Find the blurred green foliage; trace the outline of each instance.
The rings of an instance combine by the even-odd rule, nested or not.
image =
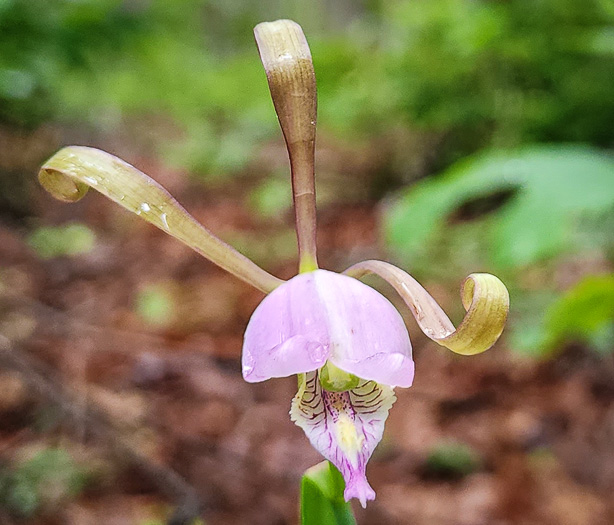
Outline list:
[[[425,275],[437,274],[432,267],[445,268],[442,278],[455,271],[462,272],[485,268],[503,275],[512,295],[512,342],[515,347],[535,355],[550,355],[554,347],[575,338],[611,349],[613,314],[607,277],[589,279],[563,296],[550,279],[541,279],[538,283],[524,284],[523,274],[535,267],[554,264],[557,257],[571,254],[592,253],[608,259],[614,252],[614,235],[608,226],[614,219],[614,159],[609,155],[587,147],[561,145],[557,146],[534,146],[508,151],[494,151],[478,154],[455,164],[439,176],[421,181],[406,192],[386,211],[385,228],[389,245],[404,264]]]
[[[453,0],[438,0],[429,2],[391,2],[387,20],[391,30],[387,36],[390,46],[397,48],[397,55],[392,63],[401,113],[410,123],[422,125],[428,129],[445,131],[446,153],[439,162],[462,156],[484,146],[508,147],[527,142],[558,141],[578,141],[602,145],[611,144],[611,120],[614,113],[614,103],[609,95],[614,77],[613,8],[604,1],[548,0],[515,0],[504,2]]]
[[[93,249],[96,239],[95,234],[85,224],[72,223],[59,226],[47,226],[36,228],[28,235],[27,242],[36,252],[39,257],[46,259],[63,256],[71,256],[88,253]]]
[[[429,245],[444,228],[454,228],[454,212],[467,219],[475,216],[484,222],[485,249],[483,253],[490,266],[504,270],[521,268],[578,247],[572,232],[584,216],[598,216],[614,209],[614,158],[598,151],[583,147],[562,145],[558,146],[533,146],[518,150],[486,152],[466,159],[454,165],[439,176],[427,179],[415,185],[388,210],[386,225],[388,243],[412,265],[415,258],[426,258]],[[490,213],[486,213],[491,206],[497,207]]]
[[[278,131],[250,30],[260,20],[292,16],[304,25],[310,40],[319,82],[321,128],[351,140],[379,137],[407,128],[427,138],[431,149],[422,153],[436,169],[485,146],[510,147],[533,141],[580,141],[598,145],[611,144],[611,122],[614,116],[614,12],[606,0],[513,0],[506,2],[456,0],[406,1],[376,0],[364,3],[322,2],[307,9],[292,1],[283,7],[271,2],[245,4],[204,0],[51,0],[41,3],[28,0],[0,0],[0,119],[11,123],[35,125],[44,120],[86,122],[109,132],[129,122],[141,137],[166,153],[169,160],[211,176],[229,174],[245,166],[260,140]],[[401,178],[406,175],[407,146],[389,146],[387,165]]]
[[[166,286],[162,283],[157,283],[149,286],[140,291],[137,295],[135,302],[135,310],[138,315],[145,323],[154,327],[162,328],[168,326],[173,320],[175,309],[174,301],[172,295]]]
[[[477,452],[471,447],[464,443],[453,441],[443,441],[434,446],[428,455],[425,466],[426,474],[439,477],[460,478],[468,475],[479,469],[481,465],[481,460]]]
[[[546,351],[553,352],[560,347],[561,343],[569,341],[576,341],[589,344],[599,351],[604,352],[614,352],[614,274],[609,275],[589,276],[581,281],[551,305],[545,315],[544,329],[542,347]]]
[[[16,516],[25,519],[32,517],[41,510],[50,510],[68,499],[75,498],[83,489],[89,480],[89,474],[73,460],[66,450],[59,448],[48,448],[40,451],[30,458],[19,463],[13,468],[0,471],[0,504]]]
[[[260,216],[264,218],[270,218],[282,216],[292,207],[292,196],[290,184],[289,185],[286,176],[282,177],[270,177],[261,182],[251,193],[249,202],[250,208]]]

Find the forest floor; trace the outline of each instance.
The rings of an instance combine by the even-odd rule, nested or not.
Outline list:
[[[87,475],[79,489],[71,493],[59,478],[43,474],[35,518],[21,519],[0,506],[0,523],[67,524],[139,524],[163,522],[177,506],[189,515],[198,497],[206,525],[297,523],[299,481],[304,470],[322,460],[287,414],[296,388],[296,378],[277,379],[258,384],[245,384],[240,371],[242,333],[262,294],[224,273],[160,231],[119,210],[97,194],[74,205],[58,204],[42,193],[35,196],[36,215],[43,225],[78,220],[91,226],[99,240],[89,254],[43,260],[26,244],[23,224],[0,222],[0,331],[6,339],[0,339],[0,468],[7,475],[44,450],[62,448]],[[408,318],[416,365],[415,386],[398,390],[383,439],[368,466],[368,477],[378,496],[365,510],[355,506],[360,524],[463,525],[498,524],[606,525],[614,522],[614,362],[573,346],[551,360],[539,362],[515,355],[503,341],[487,353],[470,358],[457,357],[428,341]],[[209,198],[203,190],[169,176],[163,181],[198,219],[230,240],[237,230],[270,258],[267,268],[285,279],[293,276],[294,263],[275,263],[275,249],[261,240],[268,234],[288,232],[291,216],[263,227],[254,223],[235,187]],[[319,241],[322,267],[339,270],[360,259],[380,257],[376,209],[368,205],[347,204],[327,208],[321,215]],[[161,286],[176,308],[156,326],[146,324],[135,308],[135,296],[152,284]],[[458,297],[432,283],[424,283],[448,308]]]

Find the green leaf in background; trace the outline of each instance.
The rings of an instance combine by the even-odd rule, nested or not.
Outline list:
[[[343,495],[345,484],[340,472],[328,461],[324,461],[307,470],[303,476],[301,484],[301,525],[357,525],[350,504],[345,502]]]
[[[48,448],[40,451],[30,458],[17,464],[14,469],[0,472],[0,477],[3,481],[0,485],[0,506],[8,509],[12,514],[24,518],[32,517],[41,510],[50,510],[73,498],[77,497],[87,484],[91,476],[85,467],[75,462],[66,450],[59,448]]]
[[[434,446],[431,450],[426,460],[426,471],[430,474],[437,476],[453,478],[461,478],[474,472],[480,468],[482,462],[480,457],[474,449],[465,443],[453,441],[443,441]]]
[[[603,352],[614,350],[614,273],[609,275],[589,276],[582,280],[552,305],[546,313],[545,328],[546,333],[544,345],[545,351],[551,351],[562,343],[575,340],[591,344],[597,350]]]
[[[249,203],[252,209],[260,216],[266,218],[271,218],[277,216],[281,216],[292,207],[292,196],[291,189],[285,177],[269,177],[257,186],[250,194]]]
[[[140,318],[147,324],[153,327],[164,328],[172,323],[175,309],[174,301],[170,290],[162,283],[157,283],[148,286],[139,292],[136,298],[135,305],[135,310]]]
[[[586,214],[603,212],[614,208],[614,161],[610,156],[586,147],[566,145],[562,146],[533,146],[511,151],[495,151],[477,155],[455,164],[438,177],[425,180],[410,188],[387,211],[385,218],[385,231],[388,243],[398,254],[411,261],[426,255],[430,240],[444,228],[455,228],[447,221],[455,212],[470,203],[475,204],[489,199],[504,200],[504,204],[488,214],[484,219],[487,225],[487,243],[492,261],[497,266],[504,269],[517,268],[554,256],[573,247],[573,227]]]
[[[74,223],[69,225],[41,227],[34,230],[28,237],[28,243],[36,252],[41,258],[46,259],[63,256],[71,256],[88,253],[93,249],[96,239],[95,234],[86,225]]]

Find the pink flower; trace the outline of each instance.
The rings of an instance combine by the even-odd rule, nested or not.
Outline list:
[[[393,387],[411,387],[414,374],[411,345],[402,317],[389,301],[372,288],[357,280],[369,272],[384,278],[405,301],[423,332],[431,339],[457,353],[471,356],[492,347],[504,328],[510,299],[503,283],[490,274],[473,274],[466,279],[461,293],[467,314],[457,330],[427,291],[403,270],[382,261],[365,261],[354,265],[341,274],[319,269],[316,254],[316,224],[314,162],[316,110],[315,78],[308,45],[299,25],[283,20],[258,25],[254,32],[289,153],[299,253],[299,275],[284,283],[227,245],[198,223],[164,188],[131,165],[98,149],[75,146],[64,148],[46,162],[39,173],[39,181],[54,196],[67,202],[81,199],[90,186],[160,228],[247,283],[268,294],[254,312],[245,331],[242,361],[243,376],[249,383],[298,374],[300,385],[291,405],[290,418],[304,430],[312,445],[339,469],[346,482],[345,499],[357,498],[363,506],[376,495],[366,479],[366,465],[383,434],[385,421],[395,400]]]
[[[401,316],[388,300],[373,289],[350,277],[322,269],[298,275],[270,293],[256,309],[246,329],[243,350],[243,375],[246,381],[253,382],[300,373],[300,388],[292,404],[291,419],[304,430],[312,445],[339,469],[346,481],[345,498],[357,497],[363,506],[376,496],[366,479],[366,465],[382,435],[388,412],[395,400],[392,386],[410,387],[414,373],[409,336]],[[331,365],[342,372],[343,380],[338,389],[324,373]]]

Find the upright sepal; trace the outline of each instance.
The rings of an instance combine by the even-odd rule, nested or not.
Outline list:
[[[311,55],[307,41],[300,25],[290,20],[278,20],[258,24],[254,30],[257,45],[266,74],[272,98],[288,150],[290,161],[297,236],[299,248],[300,272],[311,271],[317,268],[316,245],[316,212],[314,164],[317,109],[316,80]]]

